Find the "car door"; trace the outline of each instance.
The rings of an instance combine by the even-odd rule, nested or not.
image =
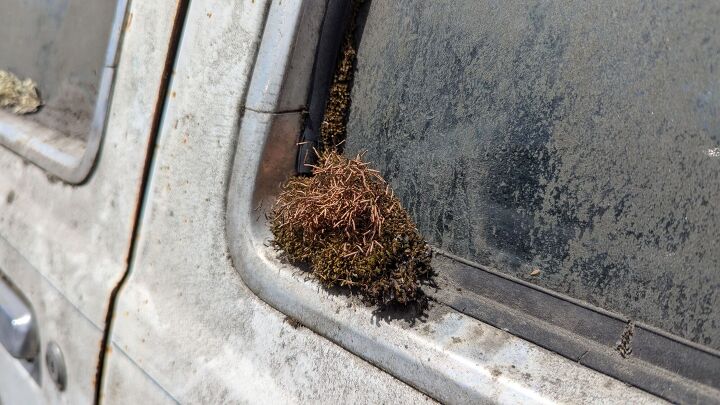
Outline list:
[[[344,401],[363,403],[380,403],[393,396],[396,403],[428,402],[426,396],[278,312],[257,298],[244,284],[229,259],[225,226],[225,200],[240,122],[258,105],[246,105],[246,94],[255,75],[273,77],[284,72],[284,66],[254,68],[260,41],[279,49],[295,40],[300,11],[316,22],[322,17],[322,2],[254,1],[194,1],[189,4],[178,50],[169,96],[155,153],[137,243],[137,251],[131,263],[131,271],[118,296],[103,387],[103,398],[109,403],[283,403]],[[301,106],[294,106],[286,117],[299,118]],[[269,31],[277,35],[265,42]]]
[[[208,0],[191,2],[187,10],[157,144],[153,155],[140,225],[127,277],[119,290],[111,328],[102,387],[103,398],[112,403],[152,402],[159,403],[424,403],[436,400],[447,403],[662,403],[662,399],[540,345],[442,299],[444,294],[460,293],[474,299],[466,287],[440,282],[425,313],[410,307],[396,313],[366,307],[355,297],[326,290],[300,269],[283,260],[270,245],[267,218],[281,183],[296,172],[301,136],[313,129],[317,102],[333,77],[338,47],[346,45],[344,30],[352,31],[354,17],[375,9],[374,25],[364,27],[377,35],[376,41],[364,42],[365,50],[387,49],[379,45],[418,37],[416,32],[382,36],[383,29],[415,30],[419,24],[406,19],[403,9],[388,14],[400,20],[388,25],[377,17],[391,2],[366,2],[301,0],[224,2]],[[370,93],[381,97],[404,84],[401,80],[375,87]],[[503,309],[503,305],[486,300],[472,308]],[[402,44],[389,47],[389,53],[407,55]],[[350,12],[351,3],[364,5],[365,11]],[[390,109],[365,120],[380,121]],[[515,310],[512,320],[528,319]],[[439,20],[451,26],[456,17]]]
[[[21,80],[30,79],[36,84],[43,105],[35,112],[20,115],[10,107],[0,111],[0,315],[0,404],[52,403],[88,404],[97,399],[96,384],[103,346],[106,319],[115,286],[126,272],[143,184],[148,149],[152,146],[164,97],[167,62],[177,7],[177,2],[128,2],[124,0],[29,1],[1,0],[0,5],[0,69]]]

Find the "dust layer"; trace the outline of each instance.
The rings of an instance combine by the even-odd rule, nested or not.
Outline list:
[[[379,168],[430,243],[453,253],[663,329],[720,350],[720,185],[720,160],[715,152],[720,145],[720,51],[720,3],[698,1],[614,2],[511,1],[507,2],[441,1],[422,3],[407,1],[371,3],[358,53],[347,133],[347,153],[368,150],[366,158]],[[541,270],[540,276],[528,277],[534,268]]]

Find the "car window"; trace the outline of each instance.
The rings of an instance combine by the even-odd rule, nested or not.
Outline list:
[[[0,17],[0,69],[22,80],[31,79],[35,84],[43,104],[36,112],[20,115],[12,114],[10,109],[0,109],[0,141],[6,146],[52,172],[53,166],[44,160],[55,160],[54,165],[75,166],[88,148],[93,153],[103,128],[112,76],[117,39],[120,22],[124,16],[125,1],[111,0],[50,1],[40,0],[10,0],[3,2]],[[61,172],[52,173],[64,178],[73,177]],[[27,147],[40,142],[44,147]],[[46,152],[52,148],[56,153]]]
[[[501,2],[371,2],[358,54],[346,151],[351,154],[367,150],[365,157],[380,169],[428,239],[439,250],[647,324],[714,349],[720,349],[720,216],[720,28],[720,4],[700,1],[676,2],[667,0],[651,4],[639,1],[587,3],[523,1]]]

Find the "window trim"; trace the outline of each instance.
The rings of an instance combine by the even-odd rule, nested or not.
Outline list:
[[[716,388],[720,383],[720,353],[716,351],[649,325],[583,302],[440,250],[436,250],[437,263],[444,260],[451,262],[439,272],[445,287],[434,296],[439,302],[532,342],[586,366],[674,402],[712,403],[720,394]],[[617,348],[624,344],[631,351],[624,357]],[[629,327],[630,333],[626,343],[621,342]],[[458,293],[456,288],[462,288],[464,293]]]
[[[71,184],[80,184],[89,176],[101,146],[103,134],[107,120],[112,90],[129,0],[118,0],[116,6],[98,89],[98,93],[90,126],[89,134],[86,141],[68,137],[59,131],[0,110],[0,144],[26,160],[47,171],[51,175]]]

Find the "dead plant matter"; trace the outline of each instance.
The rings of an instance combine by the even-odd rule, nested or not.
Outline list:
[[[321,129],[320,150],[336,150],[342,152],[342,144],[346,136],[346,128],[348,112],[351,104],[351,95],[357,51],[355,44],[355,34],[357,14],[362,1],[353,1],[350,23],[343,39],[342,47],[336,69],[330,89]]]
[[[379,173],[359,158],[349,159],[333,151],[321,153],[318,166],[314,167],[313,176],[292,178],[284,187],[271,214],[271,229],[275,237],[273,242],[291,261],[308,263],[314,275],[326,286],[349,286],[368,302],[375,304],[408,303],[418,298],[419,281],[430,273],[430,250],[410,218]]]
[[[0,70],[0,108],[10,108],[14,114],[26,114],[36,112],[42,104],[42,102],[38,93],[36,84],[33,80],[29,79],[22,80],[13,74],[4,70]]]

